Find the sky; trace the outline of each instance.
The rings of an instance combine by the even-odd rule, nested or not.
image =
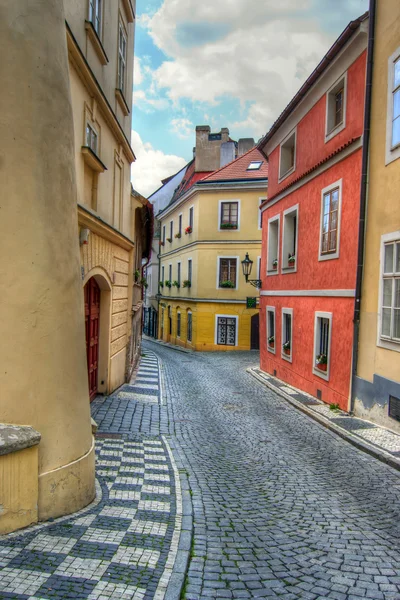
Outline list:
[[[264,135],[348,23],[368,10],[368,0],[136,0],[136,18],[133,102],[131,143],[137,159],[132,168],[132,184],[146,198],[161,185],[161,180],[179,170],[192,158],[196,125],[210,125],[212,132],[228,126],[232,138],[253,137],[256,141]]]

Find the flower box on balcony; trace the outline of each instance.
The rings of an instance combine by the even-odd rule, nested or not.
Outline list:
[[[192,228],[193,227],[189,226],[185,228],[185,234],[191,234],[192,232]]]

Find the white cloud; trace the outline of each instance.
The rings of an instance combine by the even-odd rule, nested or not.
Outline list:
[[[171,120],[170,124],[171,126],[171,131],[181,139],[185,139],[189,137],[194,135],[194,128],[195,130],[193,123],[189,119],[185,118],[176,118]]]
[[[153,112],[156,110],[163,110],[169,107],[168,99],[158,97],[155,95],[151,95],[151,93],[147,93],[143,90],[137,90],[133,92],[133,104],[134,110],[136,107],[141,110],[148,113]]]
[[[131,140],[131,144],[136,156],[136,160],[133,164],[131,170],[131,180],[135,189],[144,196],[147,197],[157,189],[161,184],[161,180],[179,171],[187,162],[184,158],[174,155],[168,155],[159,150],[154,149],[150,143],[143,143],[142,139],[136,131],[132,130]]]

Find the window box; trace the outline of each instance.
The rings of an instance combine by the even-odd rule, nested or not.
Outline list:
[[[327,355],[325,354],[321,354],[317,356],[316,363],[316,368],[317,368],[322,371],[325,372],[327,371]]]
[[[159,283],[159,287],[162,288],[164,287],[164,284],[161,280]]]
[[[161,241],[160,242],[160,246],[164,246],[165,244],[165,242]]]
[[[116,88],[115,91],[115,96],[119,104],[124,115],[125,116],[129,116],[130,112],[128,105],[126,101],[123,93],[121,89]]]
[[[229,280],[225,281],[220,282],[220,287],[223,288],[230,288],[232,289],[236,287],[235,283]]]
[[[172,243],[172,238],[167,238],[166,241],[169,241],[167,242]]]
[[[294,255],[289,255],[287,267],[286,268],[290,269],[294,269],[296,265],[296,259]]]
[[[181,233],[176,233],[174,237],[178,239],[182,238],[181,237]]]
[[[268,344],[269,348],[274,349],[275,347],[275,341],[274,336],[272,336],[268,338]]]
[[[94,171],[99,173],[103,173],[107,168],[89,146],[82,146],[81,149],[85,163]]]
[[[222,229],[235,229],[235,231],[238,227],[238,225],[233,223],[224,223],[220,225],[221,230]]]
[[[85,28],[87,32],[88,36],[99,59],[102,65],[107,65],[109,61],[99,36],[92,22],[90,21],[85,21]]]
[[[192,233],[192,228],[193,227],[189,226],[185,228],[185,234],[187,235]]]
[[[173,287],[172,286],[172,282],[170,280],[166,280],[168,281],[165,281],[165,286],[169,288]]]
[[[172,286],[173,286],[179,289],[180,288],[180,284],[176,279],[174,282],[173,280]]]
[[[290,356],[291,352],[290,346],[290,342],[286,342],[282,347],[284,355]]]
[[[185,288],[190,288],[191,286],[191,281],[189,280],[184,280],[182,284],[182,287]]]

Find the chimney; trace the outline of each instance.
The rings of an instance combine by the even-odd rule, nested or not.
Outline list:
[[[235,154],[236,150],[235,146],[235,142],[231,141],[229,141],[221,144],[220,155],[220,167],[222,167],[231,162],[235,159]]]
[[[229,143],[229,128],[222,128],[220,132],[216,133],[211,133],[210,127],[206,125],[196,126],[195,170],[195,172],[211,172],[220,168],[221,164],[221,148],[222,144]]]
[[[238,157],[241,156],[250,150],[255,146],[255,142],[253,138],[240,138],[238,142]]]

